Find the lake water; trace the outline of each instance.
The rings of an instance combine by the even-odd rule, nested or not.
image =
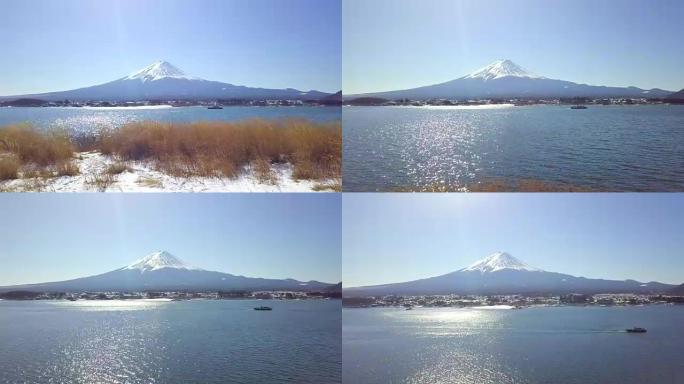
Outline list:
[[[229,301],[223,300],[170,302],[148,301],[86,301],[68,302],[46,301],[0,301],[0,383],[282,383],[339,383],[341,379],[341,301]],[[262,305],[273,306],[273,311],[253,311],[253,307]]]
[[[318,122],[323,122],[341,119],[341,108],[337,107],[251,107],[245,106],[225,107],[219,110],[210,110],[205,107],[194,107],[156,108],[114,108],[24,107],[0,108],[0,126],[19,123],[29,123],[38,128],[47,129],[65,128],[79,132],[91,132],[105,127],[114,128],[130,122],[149,120],[169,122],[221,121],[233,121],[257,118],[271,119],[282,118],[303,118]]]
[[[584,189],[623,191],[684,191],[684,106],[642,105],[638,106],[591,106],[585,110],[572,110],[566,106],[536,106],[493,109],[471,109],[412,107],[343,107],[344,144],[344,191],[420,190],[426,186],[446,184],[459,187],[483,181],[504,180],[508,182],[523,179],[538,180],[555,185],[570,185]]]
[[[543,307],[518,310],[502,309],[471,309],[417,308],[412,311],[394,308],[343,309],[343,383],[422,383],[535,384],[539,383],[570,384],[600,383],[605,384],[638,384],[649,383],[672,384],[684,382],[684,306],[659,305],[638,307]],[[644,334],[627,334],[623,329],[641,325],[649,330]]]

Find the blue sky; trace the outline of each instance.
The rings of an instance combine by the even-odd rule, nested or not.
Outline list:
[[[542,0],[423,0],[343,0],[343,91],[348,94],[409,88],[451,80],[472,72],[498,59],[508,59],[533,72],[546,77],[596,85],[654,87],[672,90],[684,89],[684,51],[681,40],[684,33],[684,0],[558,0],[554,1]]]
[[[0,4],[0,34],[2,41],[0,52],[0,96],[70,89],[102,83],[122,77],[159,60],[167,60],[192,76],[242,85],[277,88],[315,89],[332,92],[341,89],[341,6],[339,0],[116,0],[109,1],[87,0],[53,1],[31,0],[3,0]]]
[[[581,193],[527,194],[486,193],[482,194],[345,194],[343,198],[343,280],[345,287],[406,281],[439,275],[460,269],[497,251],[505,251],[534,267],[550,271],[595,278],[626,279],[682,284],[684,278],[684,194],[614,194],[610,193],[588,194]]]
[[[340,194],[286,194],[83,194],[64,195],[59,194],[4,194],[0,200],[0,285],[52,281],[103,273],[126,265],[158,249],[166,250],[190,264],[205,269],[255,277],[311,279],[327,282],[339,282],[341,274],[341,239]]]

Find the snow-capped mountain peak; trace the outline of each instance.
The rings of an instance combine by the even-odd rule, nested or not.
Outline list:
[[[496,272],[501,270],[508,269],[523,271],[541,271],[540,269],[534,268],[505,252],[497,252],[484,259],[480,260],[460,271],[464,271]]]
[[[534,74],[524,69],[511,61],[507,59],[498,60],[462,78],[465,79],[481,79],[486,81],[506,77],[520,77],[542,79],[543,77]]]
[[[184,72],[168,62],[164,61],[157,61],[146,67],[125,77],[124,80],[133,80],[138,79],[142,81],[142,82],[158,80],[166,78],[173,78],[180,79],[197,80],[197,78],[186,75]]]
[[[143,271],[141,272],[158,270],[160,269],[169,268],[191,270],[201,270],[198,268],[188,265],[178,258],[165,251],[157,251],[146,256],[123,268],[131,270],[136,269]]]

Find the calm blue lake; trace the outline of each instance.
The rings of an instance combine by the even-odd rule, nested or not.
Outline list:
[[[233,121],[257,118],[271,119],[282,118],[303,118],[318,122],[341,120],[341,108],[337,107],[254,107],[244,106],[226,107],[220,110],[210,110],[205,107],[196,107],[185,107],[154,109],[116,108],[70,108],[52,107],[0,108],[0,126],[19,123],[27,123],[42,129],[55,129],[64,128],[80,132],[91,132],[103,128],[116,128],[126,123],[149,120],[169,122],[220,121]]]
[[[620,191],[684,191],[684,106],[643,105],[639,106],[591,106],[585,110],[572,110],[566,106],[536,106],[495,109],[450,109],[403,107],[343,107],[344,147],[343,188],[347,191],[369,191],[418,190],[427,186],[445,184],[458,187],[495,180],[536,180],[555,185],[570,185],[584,189]]]
[[[673,384],[684,382],[684,333],[681,328],[684,323],[684,306],[659,305],[638,307],[543,307],[518,310],[490,309],[417,308],[411,311],[395,308],[343,309],[343,383],[419,383],[540,384],[544,383],[565,384],[635,384],[650,383]],[[646,334],[627,334],[624,329],[634,326],[647,327]]]
[[[341,376],[341,302],[321,300],[303,301],[222,301],[157,302],[153,301],[79,301],[75,302],[37,301],[20,302],[0,301],[0,382],[9,383],[340,383]],[[262,305],[273,306],[273,311],[254,311],[253,307]]]

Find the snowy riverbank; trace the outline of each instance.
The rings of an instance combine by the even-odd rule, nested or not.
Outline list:
[[[79,174],[74,176],[22,178],[0,182],[0,190],[8,192],[38,191],[49,192],[218,192],[292,192],[331,191],[338,182],[334,180],[313,181],[309,180],[292,180],[293,167],[289,164],[272,164],[273,177],[271,182],[263,182],[258,179],[250,166],[245,166],[240,176],[234,178],[220,177],[176,177],[156,170],[151,162],[121,162],[110,156],[106,156],[96,152],[76,153],[74,164],[79,168]],[[116,175],[106,172],[113,164],[123,164],[127,168]]]

